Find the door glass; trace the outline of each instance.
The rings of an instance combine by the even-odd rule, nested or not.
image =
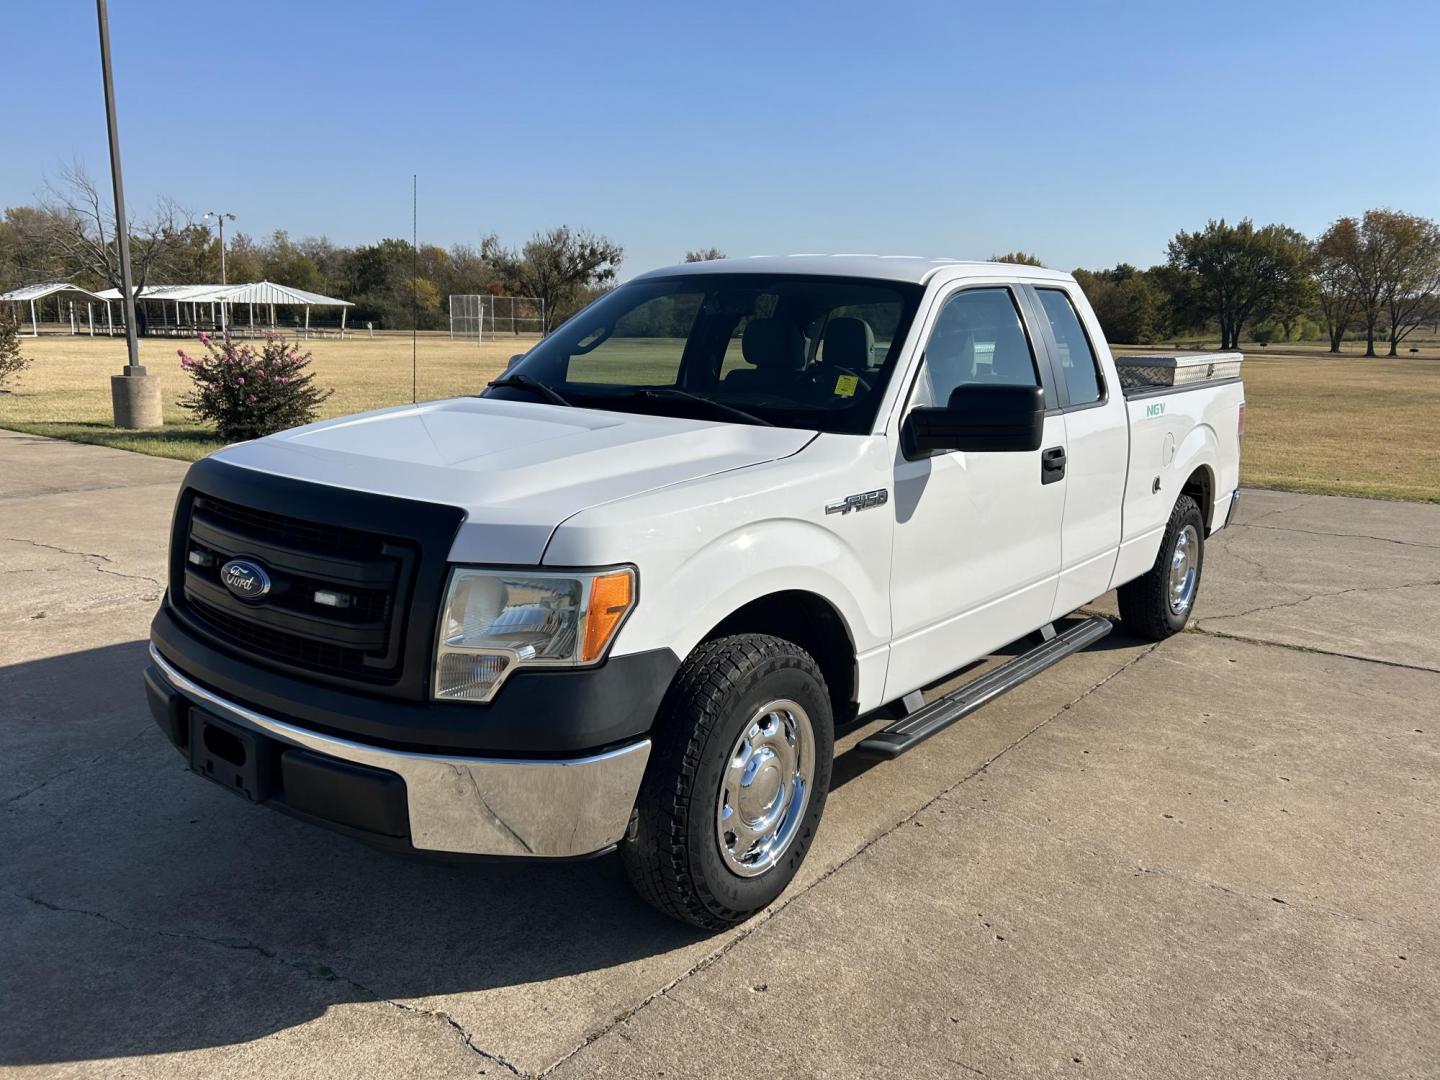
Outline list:
[[[1040,386],[1033,354],[1010,289],[1002,287],[965,289],[954,294],[945,302],[927,343],[922,373],[918,382],[913,403],[920,405],[944,405],[957,385],[968,384]]]
[[[1057,346],[1071,405],[1089,404],[1099,400],[1102,396],[1101,383],[1095,357],[1072,302],[1064,290],[1040,287],[1036,291],[1051,327]]]

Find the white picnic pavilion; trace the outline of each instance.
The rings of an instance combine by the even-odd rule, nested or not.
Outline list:
[[[234,329],[233,310],[243,305],[247,315],[244,329],[251,333],[279,329],[277,309],[304,309],[303,328],[297,327],[308,337],[311,331],[311,308],[340,309],[339,334],[344,336],[347,311],[352,302],[267,281],[237,284],[148,285],[136,291],[136,301],[147,305],[147,311],[158,311],[160,320],[148,322],[147,333],[191,335],[205,329]],[[40,335],[41,313],[46,303],[54,299],[57,319],[62,326],[68,321],[72,335],[81,333],[75,303],[77,299],[86,303],[86,321],[91,337],[96,333],[94,304],[105,304],[105,324],[102,333],[112,334],[123,327],[123,316],[116,320],[110,306],[121,299],[120,289],[112,288],[93,293],[64,282],[29,285],[0,295],[0,301],[29,306],[32,337]],[[255,319],[257,306],[260,310],[260,320]],[[67,319],[65,304],[70,304]]]

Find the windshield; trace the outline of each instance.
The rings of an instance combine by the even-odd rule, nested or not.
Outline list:
[[[566,322],[509,369],[506,376],[521,376],[513,386],[489,388],[485,396],[534,400],[537,394],[519,384],[535,379],[577,406],[741,422],[755,422],[841,433],[868,433],[923,289],[919,285],[820,276],[699,273],[636,281],[609,293]]]

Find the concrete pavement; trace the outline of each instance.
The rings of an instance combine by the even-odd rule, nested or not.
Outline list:
[[[1211,542],[1193,631],[1156,647],[1114,634],[894,763],[872,765],[841,756],[824,825],[800,880],[773,909],[727,935],[705,936],[660,918],[631,897],[613,858],[563,866],[460,866],[396,859],[226,796],[191,776],[148,718],[139,689],[145,629],[162,587],[166,524],[182,464],[0,432],[0,874],[0,1073],[31,1076],[509,1076],[1057,1076],[1434,1076],[1440,1051],[1440,933],[1432,910],[1440,869],[1440,742],[1434,717],[1440,684],[1440,507],[1246,491],[1236,525]]]

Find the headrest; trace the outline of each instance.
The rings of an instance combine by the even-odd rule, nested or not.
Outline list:
[[[838,317],[830,320],[823,333],[821,361],[823,365],[840,367],[859,372],[868,369],[872,360],[874,337],[872,329],[865,320],[854,317]]]
[[[742,355],[747,362],[762,370],[799,370],[804,364],[803,343],[799,329],[789,320],[777,317],[762,317],[749,319],[742,335]]]

